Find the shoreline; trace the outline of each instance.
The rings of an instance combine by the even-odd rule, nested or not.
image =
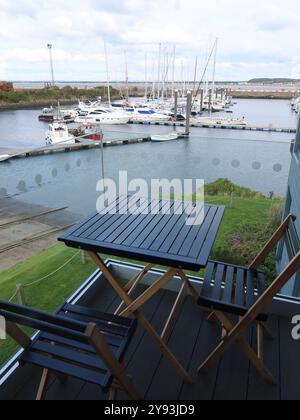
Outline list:
[[[287,91],[256,91],[246,90],[236,91],[232,90],[231,92],[231,96],[235,99],[252,99],[273,100],[292,100],[294,96],[293,92]]]
[[[44,100],[27,102],[15,103],[0,103],[0,111],[18,110],[35,109],[45,108],[44,107],[56,106],[58,101],[63,106],[70,105],[74,105],[78,102],[78,97],[73,99],[63,100],[52,101],[54,100]],[[269,92],[251,91],[231,91],[232,99],[251,99],[274,100],[292,100],[293,96],[292,92],[277,92],[273,91]]]
[[[35,102],[37,101],[31,102],[24,102],[15,104],[5,103],[0,103],[0,112],[3,111],[16,110],[37,109],[43,108],[45,107],[56,106],[55,101],[45,100],[41,100],[43,101]],[[66,105],[73,105],[77,103],[79,99],[74,99],[72,100],[59,100],[60,104],[61,105],[65,106]]]

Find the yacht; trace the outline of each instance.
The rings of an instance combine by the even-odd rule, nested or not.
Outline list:
[[[130,116],[128,113],[121,111],[115,111],[109,108],[100,107],[102,108],[95,109],[83,115],[78,116],[75,120],[75,122],[81,124],[90,123],[95,124],[112,125],[116,125],[127,124],[130,120]]]
[[[50,124],[47,132],[46,133],[46,145],[50,146],[51,145],[68,144],[72,144],[76,143],[74,135],[70,134],[66,123],[57,121],[52,124]]]
[[[170,120],[170,116],[166,114],[158,112],[157,112],[153,109],[143,106],[141,107],[129,107],[125,108],[125,111],[129,114],[131,122],[166,122]]]
[[[92,101],[88,100],[84,101],[79,101],[78,106],[78,111],[81,113],[87,113],[95,110],[103,106],[101,97],[99,97],[96,101]]]
[[[42,110],[42,114],[38,117],[39,121],[48,122],[52,122],[56,120],[57,118],[61,118],[67,122],[73,122],[78,115],[78,111],[77,111],[73,109],[62,109],[60,108],[56,110],[56,109],[51,106],[50,108],[45,108]]]

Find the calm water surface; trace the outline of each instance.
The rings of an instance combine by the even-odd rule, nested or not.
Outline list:
[[[268,133],[210,129],[192,129],[190,140],[182,140],[166,143],[148,143],[104,148],[104,169],[106,177],[118,180],[119,171],[127,170],[129,179],[143,178],[149,181],[154,178],[203,178],[207,184],[219,178],[227,178],[240,185],[268,194],[272,192],[281,196],[285,196],[291,156],[289,143],[293,138],[294,134]],[[96,185],[102,174],[101,150],[88,150],[66,154],[60,154],[22,159],[0,164],[0,197],[6,195],[14,196],[20,200],[52,207],[69,206],[70,210],[83,215],[94,210],[97,197]],[[10,111],[0,113],[0,147],[21,148],[43,146],[47,124],[37,122],[38,110]],[[249,123],[282,126],[296,126],[296,116],[290,112],[288,101],[259,101],[239,100],[234,109],[234,116],[245,116]],[[130,126],[105,128],[105,139],[113,139],[131,137],[157,132],[171,131],[169,127]]]

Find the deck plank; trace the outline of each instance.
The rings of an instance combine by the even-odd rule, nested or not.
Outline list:
[[[250,368],[250,362],[246,357],[238,344],[234,344],[224,355],[220,362],[217,382],[214,397],[215,400],[247,400],[248,380]],[[251,346],[252,338],[252,329],[245,334],[245,338]],[[237,321],[236,317],[232,317],[235,323]]]
[[[126,372],[134,378],[135,385],[141,395],[145,398],[147,392],[152,383],[153,377],[158,367],[161,357],[161,353],[148,334],[144,333],[137,350],[132,356],[127,366]],[[167,319],[176,298],[175,293],[169,292],[165,292],[164,296],[156,310],[150,324],[155,328],[157,332],[161,333],[164,325]],[[121,398],[127,399],[126,395],[121,395]]]
[[[184,367],[188,369],[189,365],[198,335],[200,329],[203,321],[203,313],[195,301],[192,297],[187,297],[183,306],[181,314],[178,320],[168,344],[173,351],[175,355]],[[155,375],[146,396],[147,400],[178,400],[183,383],[182,379],[164,358],[161,358]],[[196,372],[191,370],[190,374],[194,377]],[[191,327],[191,319],[195,320]]]
[[[290,318],[280,318],[280,348],[281,370],[280,369],[281,377],[281,396],[282,400],[300,400],[300,372],[299,363],[300,345],[300,341],[295,341],[292,337],[292,329],[293,327],[291,321],[292,317]]]

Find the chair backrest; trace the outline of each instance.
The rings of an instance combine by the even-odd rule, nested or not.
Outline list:
[[[285,230],[284,237],[284,241],[289,259],[290,261],[299,253],[300,249],[300,240],[294,223],[296,219],[292,217],[291,216],[288,224]]]
[[[88,341],[85,334],[88,324],[56,315],[52,315],[44,312],[11,303],[4,301],[0,301],[0,314],[7,322],[31,328],[35,330],[52,334],[72,340],[87,343]]]
[[[293,260],[300,251],[300,241],[295,225],[295,221],[297,220],[296,215],[290,214],[284,221],[269,241],[261,252],[252,263],[249,267],[251,269],[258,269],[260,266],[266,259],[272,251],[273,251],[280,241],[284,241],[287,251],[289,262]]]

